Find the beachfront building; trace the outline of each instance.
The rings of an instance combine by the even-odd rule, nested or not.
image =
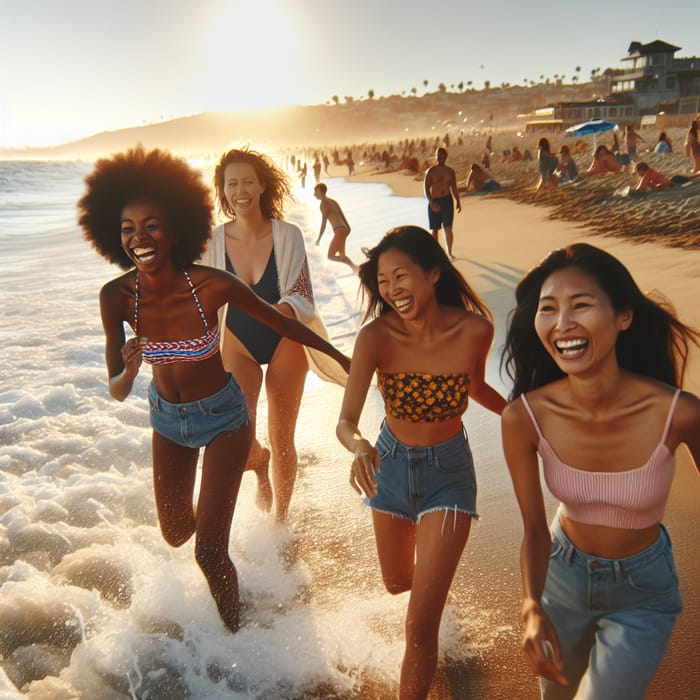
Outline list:
[[[630,69],[618,75],[612,80],[611,97],[617,101],[621,98],[631,99],[635,106],[637,115],[652,114],[662,111],[661,107],[675,107],[674,112],[678,114],[696,112],[700,110],[700,57],[675,58],[674,54],[682,48],[659,40],[646,44],[633,40],[628,49],[628,55],[621,60],[633,63]]]
[[[603,74],[606,81],[604,88],[606,96],[583,102],[559,102],[525,116],[525,131],[544,130],[550,131],[563,130],[569,126],[596,118],[620,124],[633,123],[658,127],[657,115],[664,115],[664,127],[687,125],[687,115],[700,112],[700,57],[675,58],[674,54],[681,48],[656,39],[656,41],[646,44],[634,41],[630,44],[627,56],[621,60],[633,63],[631,69],[607,69]],[[542,115],[548,111],[546,119]]]

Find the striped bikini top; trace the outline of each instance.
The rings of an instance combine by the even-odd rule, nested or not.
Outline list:
[[[561,502],[560,512],[572,520],[583,523],[625,529],[644,529],[662,521],[675,469],[675,457],[665,443],[680,393],[678,389],[672,400],[661,439],[646,463],[638,468],[615,472],[590,471],[574,468],[561,461],[544,436],[524,393],[521,397],[539,437],[538,452],[542,460],[544,478],[551,493]]]
[[[219,352],[219,343],[220,339],[218,323],[211,329],[209,329],[204,313],[196,293],[195,288],[187,271],[183,271],[191,290],[196,307],[203,322],[205,334],[199,338],[186,340],[172,341],[149,341],[142,347],[142,357],[144,362],[152,365],[205,360]],[[137,272],[135,284],[134,329],[135,334],[139,336],[138,315],[140,294],[139,293],[139,277]]]
[[[460,416],[466,411],[468,400],[469,378],[468,374],[455,374],[395,373],[384,373],[377,371],[378,388],[384,399],[386,413],[392,417],[413,422],[436,422]]]

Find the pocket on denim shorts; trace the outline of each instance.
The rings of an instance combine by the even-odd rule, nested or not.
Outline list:
[[[559,554],[563,552],[563,547],[561,543],[554,536],[552,539],[550,553],[550,559],[555,559]]]
[[[672,556],[669,552],[662,555],[648,566],[636,570],[628,574],[626,578],[628,585],[635,590],[644,593],[657,594],[661,595],[666,594],[678,586],[678,576]]]
[[[437,470],[442,473],[453,473],[467,471],[473,471],[473,459],[472,454],[467,442],[465,441],[446,449],[441,450],[435,459]]]
[[[223,416],[229,413],[236,413],[239,408],[234,391],[229,390],[220,393],[217,397],[208,399],[203,409],[204,415],[217,416]]]

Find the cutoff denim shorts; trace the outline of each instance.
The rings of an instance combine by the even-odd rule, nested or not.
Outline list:
[[[150,409],[150,424],[155,431],[177,444],[185,447],[198,448],[206,446],[220,433],[237,430],[248,422],[248,413],[245,397],[233,376],[229,373],[229,380],[221,390],[210,396],[196,401],[184,403],[173,403],[165,400],[159,395],[152,382],[149,387],[148,394]]]
[[[571,685],[566,687],[541,678],[542,697],[547,700],[644,700],[646,690],[664,655],[677,617],[682,609],[677,576],[669,535],[662,525],[657,541],[638,554],[618,560],[590,556],[576,548],[565,534],[556,516],[551,528],[552,548],[544,594],[542,599],[543,607],[556,629],[561,647],[565,673]]]
[[[464,427],[461,433],[445,442],[426,447],[411,447],[397,440],[386,425],[384,421],[375,445],[380,457],[380,471],[376,474],[377,484],[377,495],[364,501],[374,509],[417,522],[424,514],[439,510],[450,510],[464,512],[477,519],[476,502],[477,489],[472,455]]]

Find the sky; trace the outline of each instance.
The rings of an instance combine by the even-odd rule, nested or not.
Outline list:
[[[210,111],[237,111],[278,106],[320,104],[350,96],[355,99],[411,92],[435,91],[441,81],[449,88],[462,82],[481,89],[487,79],[492,86],[563,75],[568,83],[577,72],[582,83],[594,68],[623,68],[630,41],[646,43],[659,39],[680,47],[677,57],[700,56],[697,28],[697,0],[678,0],[660,9],[656,0],[561,2],[540,1],[540,7],[517,0],[443,0],[436,2],[409,0],[0,0],[0,147],[51,146],[102,132]]]

